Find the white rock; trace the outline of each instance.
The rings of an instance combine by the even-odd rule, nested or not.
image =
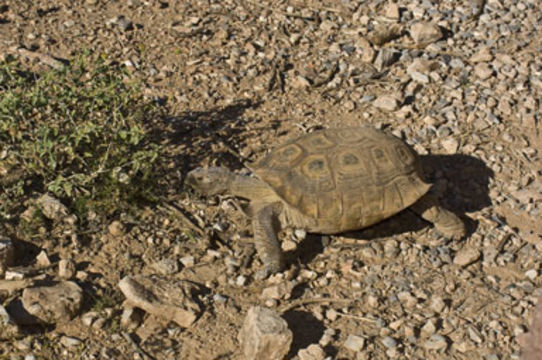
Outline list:
[[[459,143],[457,139],[453,138],[449,138],[442,140],[442,142],[441,143],[443,147],[447,154],[456,154],[459,147]]]
[[[45,250],[42,250],[36,257],[36,264],[40,267],[47,267],[51,265],[51,262]]]
[[[445,337],[441,335],[437,334],[433,334],[431,337],[424,342],[424,347],[429,350],[438,350],[445,349],[447,346],[447,342]]]
[[[400,104],[399,100],[394,96],[390,95],[380,95],[373,103],[374,106],[385,111],[395,111],[399,108]]]
[[[272,310],[260,307],[251,307],[248,312],[238,336],[244,354],[247,360],[282,360],[289,351],[293,336],[285,320]]]
[[[365,340],[363,337],[355,335],[350,334],[346,340],[344,344],[344,347],[352,351],[357,352],[361,350],[364,346]]]
[[[64,279],[70,279],[74,277],[76,273],[76,266],[74,262],[72,260],[68,259],[61,259],[59,262],[59,276]]]

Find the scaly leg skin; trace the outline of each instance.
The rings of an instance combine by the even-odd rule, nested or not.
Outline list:
[[[413,205],[411,206],[412,210],[421,216],[425,220],[431,222],[440,233],[446,237],[452,239],[458,239],[465,236],[466,230],[464,222],[455,214],[452,212],[442,208],[439,204],[438,199],[432,194],[426,194]]]
[[[279,272],[283,268],[281,248],[277,236],[279,229],[278,215],[281,211],[281,207],[279,203],[273,203],[261,207],[257,207],[253,219],[254,242],[259,256],[263,263],[264,268],[256,273],[255,278],[258,280],[262,280],[275,273]]]

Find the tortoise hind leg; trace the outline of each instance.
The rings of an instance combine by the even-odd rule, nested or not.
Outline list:
[[[454,213],[441,207],[436,197],[431,194],[426,194],[410,207],[412,210],[417,213],[425,220],[433,223],[436,229],[443,235],[448,238],[456,239],[461,238],[465,235],[466,231],[464,222]]]
[[[256,279],[261,280],[281,270],[283,266],[281,248],[277,236],[279,229],[278,215],[281,210],[280,203],[272,203],[256,209],[255,213],[252,220],[253,224],[254,240],[257,252],[264,265],[263,269],[257,272]]]

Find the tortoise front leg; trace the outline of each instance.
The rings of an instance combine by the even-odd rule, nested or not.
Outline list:
[[[424,219],[434,224],[435,228],[443,235],[448,238],[456,239],[461,238],[465,235],[466,231],[464,222],[454,213],[441,207],[437,198],[432,194],[427,193],[414,204],[411,207],[412,210],[420,215]]]
[[[280,245],[277,237],[280,227],[278,215],[282,209],[281,203],[273,203],[261,207],[257,207],[252,220],[253,224],[254,240],[257,252],[264,265],[263,269],[257,272],[256,279],[261,280],[281,270],[283,265]]]

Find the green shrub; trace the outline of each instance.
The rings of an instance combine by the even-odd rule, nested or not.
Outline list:
[[[50,192],[60,198],[75,211],[82,212],[90,206],[110,213],[136,200],[152,198],[156,193],[156,188],[153,184],[160,147],[149,135],[149,125],[159,114],[159,108],[142,96],[137,83],[121,67],[108,65],[100,60],[89,60],[87,56],[83,56],[71,65],[61,70],[53,70],[38,74],[32,74],[23,70],[22,65],[15,61],[0,63],[0,217],[8,218],[14,215],[23,200],[34,192],[41,193]]]

